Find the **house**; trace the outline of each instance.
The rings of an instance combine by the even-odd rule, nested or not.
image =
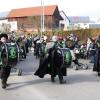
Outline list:
[[[27,8],[13,9],[11,11],[8,15],[7,18],[9,22],[13,21],[17,21],[17,26],[18,30],[31,31],[40,31],[41,27],[41,19],[42,9],[44,13],[44,25],[45,31],[56,29],[60,28],[59,27],[59,24],[60,20],[64,20],[63,19],[60,14],[58,8],[58,6],[56,5],[51,5],[47,6],[44,6],[44,10],[43,7],[39,6],[41,7],[31,7]]]
[[[60,14],[63,18],[64,19],[60,21],[60,27],[61,29],[61,24],[65,25],[64,26],[63,30],[67,30],[67,28],[69,25],[70,21],[68,17],[64,11],[62,11],[64,10],[60,11]]]
[[[83,29],[87,28],[88,24],[91,23],[90,18],[87,16],[67,16],[66,19],[67,17],[66,22],[67,20],[67,26],[66,24],[67,28],[65,29],[69,30],[78,29]]]
[[[15,21],[8,22],[8,21],[7,17],[10,12],[10,11],[6,12],[1,12],[0,15],[0,32],[4,32],[15,31],[17,30],[17,22]]]
[[[8,23],[8,19],[6,19],[9,13],[10,12],[1,12],[0,15],[0,33],[9,31],[10,29],[10,25]]]

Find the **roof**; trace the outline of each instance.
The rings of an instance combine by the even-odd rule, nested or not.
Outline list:
[[[6,12],[1,12],[0,15],[0,19],[4,19],[8,16],[9,12],[10,11]]]
[[[8,16],[8,18],[11,17],[22,17],[33,16],[37,16],[41,15],[41,6],[37,7],[33,7],[25,8],[15,9],[11,10],[11,11]],[[55,9],[59,6],[55,5],[52,5],[48,6],[44,6],[44,15],[53,15],[55,11]]]
[[[90,18],[87,16],[68,16],[69,19],[71,23],[89,23],[90,22]]]

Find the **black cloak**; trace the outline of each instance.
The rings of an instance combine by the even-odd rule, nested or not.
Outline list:
[[[52,75],[53,73],[54,78],[57,74],[58,76],[58,71],[57,73],[58,69],[61,69],[62,75],[65,76],[66,76],[66,68],[59,68],[61,67],[60,64],[61,66],[61,61],[60,56],[57,55],[55,51],[54,56],[53,58],[53,55],[54,49],[50,49],[49,52],[49,56],[48,57],[40,58],[40,62],[39,67],[35,73],[34,75],[36,75],[40,77],[41,78],[42,78],[47,74],[48,74]]]

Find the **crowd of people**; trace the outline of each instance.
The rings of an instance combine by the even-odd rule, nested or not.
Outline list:
[[[100,75],[99,58],[100,41],[100,36],[94,39],[93,38],[89,38],[86,40],[88,41],[81,44],[80,45],[77,36],[76,37],[73,33],[66,37],[59,36],[55,36],[49,37],[49,39],[45,36],[47,38],[43,39],[42,37],[41,41],[39,38],[34,41],[35,42],[34,55],[39,57],[40,58],[40,62],[39,67],[35,73],[35,75],[40,76],[38,77],[42,78],[46,75],[44,74],[50,74],[51,76],[51,81],[53,82],[55,81],[55,77],[57,74],[59,78],[59,82],[62,84],[66,82],[63,78],[63,76],[66,76],[66,68],[68,68],[71,64],[72,63],[66,64],[65,64],[68,60],[69,58],[69,62],[74,62],[76,66],[77,64],[76,70],[78,70],[82,64],[78,61],[79,58],[88,60],[89,59],[90,59],[90,63],[94,63],[93,70],[94,72],[95,70],[98,74],[99,77]],[[66,53],[63,52],[67,51],[66,52]],[[58,49],[60,48],[61,50]],[[86,69],[88,68],[87,66]],[[48,45],[49,43],[49,47]],[[66,59],[65,57],[66,55]],[[63,63],[63,67],[62,65]],[[41,48],[42,47],[44,48]]]
[[[100,66],[99,62],[100,58],[100,36],[94,39],[93,38],[89,38],[86,40],[88,41],[81,44],[79,44],[79,41],[76,35],[74,34],[73,33],[66,37],[60,36],[55,35],[51,37],[45,36],[47,35],[42,35],[42,37],[38,35],[37,35],[26,37],[24,34],[17,38],[7,34],[3,33],[4,34],[0,34],[0,76],[3,90],[4,89],[9,85],[7,85],[7,81],[11,71],[11,68],[16,65],[19,61],[19,60],[24,59],[27,57],[27,52],[28,54],[31,47],[34,48],[34,56],[36,56],[36,59],[39,59],[39,66],[34,75],[38,76],[43,79],[46,74],[50,74],[51,78],[51,82],[55,82],[55,78],[58,74],[60,84],[62,84],[66,83],[66,80],[62,77],[67,75],[66,70],[67,68],[71,67],[72,62],[74,62],[77,66],[76,70],[78,70],[79,69],[81,65],[79,61],[79,59],[86,59],[86,60],[90,59],[90,63],[92,63],[94,64],[93,69],[94,72],[95,70],[98,74],[99,77],[100,75]],[[6,64],[6,65],[4,64],[5,62]]]

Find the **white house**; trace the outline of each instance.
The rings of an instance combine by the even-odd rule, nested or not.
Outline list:
[[[8,22],[7,15],[8,17],[9,12],[3,12],[1,13],[0,14],[0,31],[3,32],[6,30],[7,31],[16,31],[17,29],[17,21]]]
[[[89,17],[87,16],[68,16],[69,19],[67,20],[70,20],[69,26],[67,27],[69,30],[74,29],[84,29],[88,26],[86,25],[91,22]]]
[[[69,19],[67,19],[68,21],[66,21],[70,23],[67,24],[67,28],[65,29],[71,30],[75,29],[73,30],[82,29],[91,29],[100,28],[100,23],[98,23],[92,22],[88,16],[70,16],[66,17]],[[71,21],[69,21],[69,20],[70,20]]]
[[[63,23],[65,25],[64,30],[69,30],[78,29],[82,29],[80,28],[85,29],[89,27],[89,23],[91,23],[90,18],[87,16],[68,16],[63,12],[65,11],[60,11],[60,13],[64,20],[59,23]]]
[[[61,15],[63,19],[64,20],[60,21],[60,25],[63,24],[64,24],[64,30],[67,30],[67,28],[69,25],[70,21],[65,12],[64,11],[60,11],[60,15]]]

